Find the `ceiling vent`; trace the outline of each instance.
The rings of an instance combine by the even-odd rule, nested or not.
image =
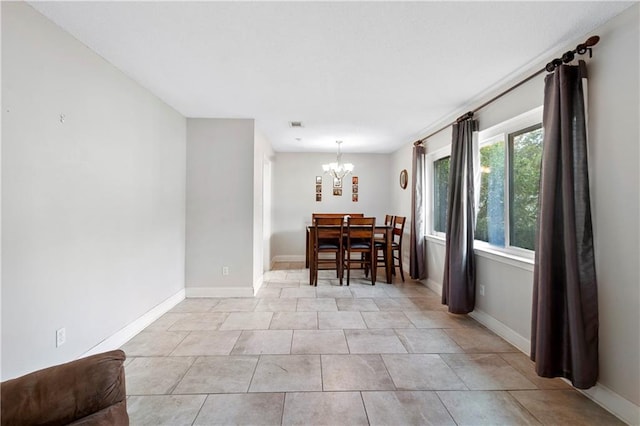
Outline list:
[[[302,122],[298,121],[293,121],[289,122],[290,127],[295,128],[302,128],[303,126]]]

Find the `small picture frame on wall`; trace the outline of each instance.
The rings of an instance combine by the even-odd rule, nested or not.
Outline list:
[[[319,193],[314,194],[316,195],[316,202],[321,202],[322,200],[322,195],[323,194]]]
[[[316,184],[322,184],[322,176],[316,176]]]
[[[336,188],[342,188],[342,179],[340,178],[334,178],[333,181],[333,187]]]
[[[352,202],[358,202],[358,193],[353,193],[352,196]]]
[[[333,188],[333,195],[336,196],[342,196],[342,188]]]
[[[352,183],[353,185],[357,185],[358,183],[358,176],[352,176]]]
[[[352,186],[352,193],[357,194],[358,192],[358,186],[359,185],[355,184],[353,185]]]
[[[316,193],[321,193],[322,191],[322,185],[320,184],[316,184]]]

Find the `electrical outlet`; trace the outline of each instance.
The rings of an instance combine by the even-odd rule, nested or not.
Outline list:
[[[479,288],[479,292],[480,296],[484,296],[485,294],[485,287],[484,285],[480,285]]]
[[[224,266],[222,269],[222,275],[224,276],[228,276],[229,274],[229,268],[228,266]]]
[[[61,328],[57,330],[56,331],[56,347],[60,347],[61,346],[65,343],[66,339],[66,330],[65,328]]]

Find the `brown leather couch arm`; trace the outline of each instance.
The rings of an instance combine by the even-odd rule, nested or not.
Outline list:
[[[125,377],[123,364],[126,357],[123,351],[115,350],[80,359],[34,372],[21,377],[0,383],[1,405],[1,426],[20,425],[65,425],[75,422],[88,425],[129,425],[126,409],[126,400]]]

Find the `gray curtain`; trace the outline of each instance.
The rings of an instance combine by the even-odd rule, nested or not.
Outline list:
[[[475,265],[473,249],[475,222],[474,174],[473,165],[473,132],[477,130],[477,122],[472,119],[472,114],[467,114],[464,119],[459,119],[457,123],[453,125],[452,150],[450,163],[445,260],[442,295],[442,303],[448,306],[449,313],[464,314],[473,311],[475,304]]]
[[[426,245],[424,238],[425,220],[425,205],[424,201],[425,187],[425,148],[421,144],[414,146],[413,150],[412,173],[412,200],[410,250],[410,275],[412,279],[425,279],[427,276],[425,255]]]
[[[535,361],[537,374],[544,377],[566,377],[575,387],[585,389],[595,385],[598,377],[598,307],[588,174],[585,101],[586,68],[582,60],[579,66],[561,65],[545,78],[545,91],[543,125],[544,132],[534,277],[532,322],[531,359]]]

